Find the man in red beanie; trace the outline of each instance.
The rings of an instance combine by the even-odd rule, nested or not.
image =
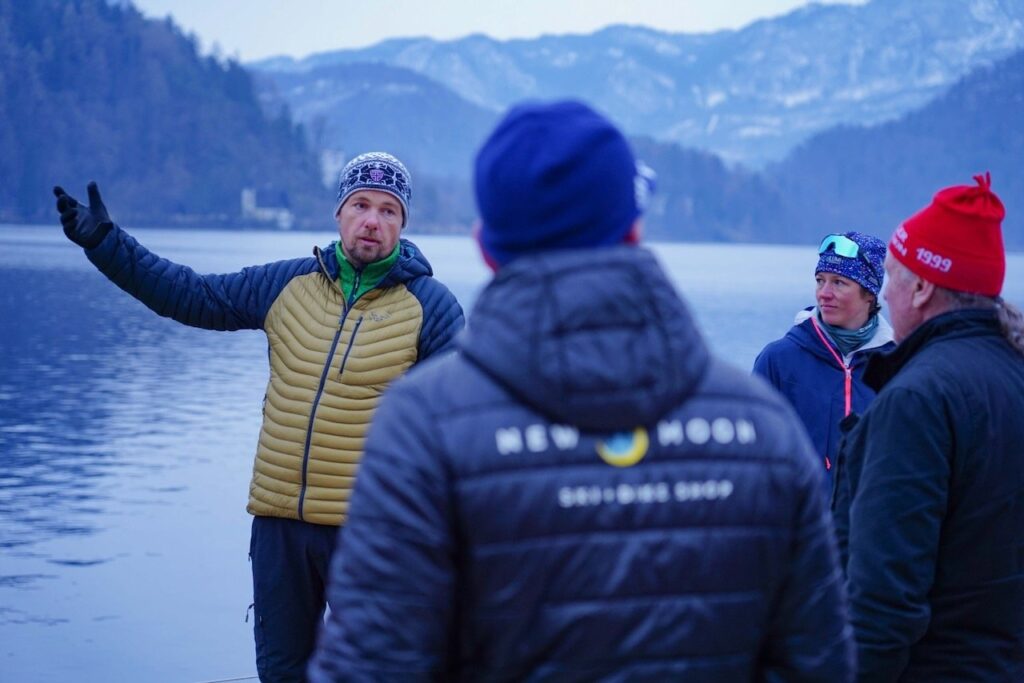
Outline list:
[[[870,360],[863,379],[880,393],[861,418],[849,418],[837,468],[833,505],[858,648],[858,676],[860,681],[1024,681],[1024,323],[1020,311],[1000,298],[1006,264],[1000,225],[1005,212],[986,175],[975,177],[976,185],[949,187],[937,193],[929,205],[901,224],[891,238],[885,265],[887,280],[884,293],[899,346],[892,352]]]

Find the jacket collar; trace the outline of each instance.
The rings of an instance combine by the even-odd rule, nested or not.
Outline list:
[[[416,245],[403,237],[400,241],[400,246],[398,258],[389,271],[381,279],[376,287],[385,288],[409,281],[417,277],[433,275],[432,268],[429,262]],[[324,248],[314,247],[313,253],[318,262],[321,272],[333,282],[337,282],[340,272],[336,254],[336,240]]]
[[[995,311],[980,309],[949,311],[924,322],[890,352],[876,354],[869,360],[864,377],[865,383],[877,392],[886,384],[915,356],[932,343],[946,339],[994,334],[1000,334],[1000,327]]]
[[[811,318],[817,315],[817,307],[809,307],[798,312],[795,317],[794,325],[786,335],[795,343],[815,355],[830,363],[834,363],[833,357],[823,345],[813,328]],[[879,313],[879,323],[875,333],[869,341],[843,359],[848,365],[855,354],[870,351],[875,351],[893,342],[894,338],[893,329],[887,320]]]

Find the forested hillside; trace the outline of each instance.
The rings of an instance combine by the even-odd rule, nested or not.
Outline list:
[[[657,187],[645,219],[645,235],[651,240],[674,241],[777,242],[794,240],[783,223],[783,203],[778,192],[762,175],[739,168],[730,168],[718,157],[710,153],[685,149],[669,143],[661,143],[645,138],[632,140],[636,155],[657,172]]]
[[[1024,50],[992,66],[977,69],[932,103],[898,120],[874,127],[840,127],[816,136],[795,151],[786,161],[768,170],[772,181],[787,201],[786,222],[795,235],[810,235],[836,230],[857,229],[888,236],[898,222],[929,202],[936,189],[953,184],[973,184],[972,174],[991,170],[993,187],[1005,203],[1004,239],[1009,248],[1024,249],[1024,90]]]
[[[813,244],[826,233],[859,230],[887,238],[899,222],[928,203],[937,189],[954,184],[973,184],[972,175],[990,170],[994,188],[1008,209],[1003,228],[1005,245],[1012,250],[1024,249],[1024,69],[1023,50],[995,64],[975,70],[934,101],[894,121],[873,126],[840,126],[815,136],[780,163],[758,172],[727,166],[714,155],[645,139],[633,141],[637,152],[659,174],[658,191],[647,219],[649,236],[662,240],[783,242]]]
[[[57,183],[82,196],[88,179],[96,179],[117,219],[134,224],[240,225],[240,193],[246,186],[289,203],[300,224],[320,222],[333,204],[331,192],[321,185],[315,155],[308,149],[303,131],[292,124],[287,112],[269,120],[258,103],[249,73],[234,61],[199,56],[195,39],[184,34],[171,22],[146,20],[128,3],[109,4],[103,0],[0,0],[0,221],[52,222],[55,218],[50,188]]]

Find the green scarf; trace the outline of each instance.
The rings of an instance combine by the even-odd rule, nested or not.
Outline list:
[[[847,356],[871,340],[877,330],[879,322],[877,314],[870,316],[866,324],[858,329],[852,330],[830,325],[821,319],[820,310],[817,315],[818,321],[829,336],[834,341],[842,356]]]
[[[346,258],[340,240],[336,243],[336,256],[339,267],[338,285],[344,295],[349,306],[353,305],[362,295],[376,287],[392,267],[397,260],[400,252],[400,243],[396,243],[395,247],[391,253],[385,258],[369,264],[360,269],[356,269]]]

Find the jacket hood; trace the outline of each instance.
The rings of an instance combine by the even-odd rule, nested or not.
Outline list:
[[[709,352],[686,306],[650,252],[641,247],[623,246],[597,249],[553,251],[522,257],[502,268],[478,298],[460,344],[464,356],[501,384],[521,401],[554,421],[597,431],[616,431],[654,422],[692,393],[709,364]]]
[[[817,315],[817,307],[808,307],[797,312],[794,320],[794,324],[787,333],[786,337],[805,350],[833,365],[834,360],[831,354],[824,346],[814,329],[811,318]],[[879,312],[878,317],[878,327],[870,340],[849,355],[881,348],[893,342],[894,334],[890,324]],[[845,358],[849,362],[850,355]]]
[[[400,239],[400,247],[398,259],[377,287],[388,287],[405,282],[421,276],[432,276],[432,267],[426,258],[415,244],[405,239]],[[314,247],[314,253],[325,275],[332,280],[337,280],[339,272],[335,246],[337,241],[333,241],[323,248]]]

